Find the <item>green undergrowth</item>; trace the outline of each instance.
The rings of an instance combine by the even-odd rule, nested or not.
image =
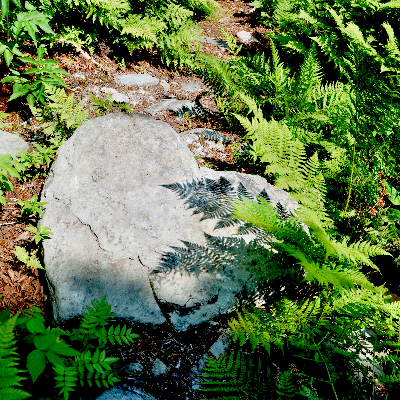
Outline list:
[[[0,399],[5,400],[22,399],[30,397],[37,398],[62,398],[66,400],[77,395],[82,399],[81,393],[89,392],[96,393],[95,388],[110,388],[120,381],[117,369],[119,358],[110,356],[110,350],[113,345],[128,346],[139,336],[124,325],[113,325],[108,322],[115,315],[110,311],[111,307],[104,298],[92,302],[93,307],[87,307],[87,311],[83,314],[78,328],[71,331],[45,325],[45,321],[40,310],[35,307],[30,310],[24,310],[10,317],[10,309],[4,310],[0,315]]]

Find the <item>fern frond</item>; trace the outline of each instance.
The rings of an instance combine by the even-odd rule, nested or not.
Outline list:
[[[19,373],[24,372],[15,367],[18,366],[19,358],[15,350],[16,350],[16,342],[14,334],[14,329],[19,315],[17,314],[10,318],[6,318],[10,310],[4,310],[0,315],[0,327],[0,400],[20,400],[31,396],[30,394],[18,388],[21,384],[20,382],[26,378],[19,376]],[[7,320],[3,321],[4,317]]]
[[[296,84],[294,90],[299,93],[299,97],[295,101],[298,109],[301,111],[305,108],[305,106],[311,102],[314,89],[320,87],[322,80],[323,76],[322,67],[316,59],[315,48],[315,44],[308,52],[306,57],[303,63],[300,68],[300,73]]]
[[[368,288],[356,288],[340,291],[340,296],[335,299],[332,306],[335,310],[341,310],[347,313],[356,315],[360,318],[363,318],[362,313],[369,309],[372,313],[376,313],[379,311],[398,319],[400,316],[400,303],[396,302],[386,302],[387,295],[386,294],[387,290],[383,287],[374,287],[372,290]],[[384,329],[388,329],[387,325]]]
[[[205,373],[200,376],[205,380],[201,383],[204,387],[199,390],[206,392],[214,392],[219,394],[218,399],[232,399],[255,398],[266,398],[274,385],[271,371],[268,366],[264,366],[262,360],[259,358],[246,355],[239,351],[230,354],[229,356],[225,355],[220,356],[218,360],[214,358],[208,358],[206,361]],[[221,393],[230,395],[228,397],[224,396],[221,397]]]
[[[43,132],[52,138],[52,140],[59,144],[63,140],[68,138],[75,130],[79,126],[88,119],[88,111],[83,108],[83,101],[76,101],[73,94],[67,96],[64,89],[55,88],[54,91],[46,85],[45,91],[47,94],[50,101],[46,106],[45,109],[32,108],[32,112],[37,119],[42,122]]]
[[[185,24],[189,18],[193,17],[193,12],[178,4],[172,2],[168,2],[166,6],[161,8],[159,15],[165,20],[170,22],[174,26],[179,26]]]
[[[218,2],[214,0],[188,0],[188,4],[191,9],[207,16],[210,16],[211,18],[215,17],[218,13],[220,13],[222,9]]]
[[[390,57],[394,58],[400,56],[400,50],[399,52],[398,42],[395,36],[394,31],[392,27],[389,23],[385,22],[382,25],[383,27],[386,31],[388,36],[388,40],[386,45],[385,46],[388,52]]]
[[[130,14],[125,20],[121,21],[122,29],[121,34],[129,34],[135,38],[141,38],[140,43],[137,44],[137,48],[141,47],[148,48],[152,48],[155,42],[157,42],[160,32],[166,29],[167,27],[166,23],[158,18],[146,15],[144,16],[137,14]]]
[[[40,269],[44,269],[41,265],[40,261],[36,256],[37,249],[31,256],[27,251],[27,250],[19,246],[15,246],[14,254],[15,254],[18,259],[29,267]]]
[[[228,92],[232,95],[239,90],[238,86],[233,77],[231,71],[231,66],[228,62],[224,61],[212,56],[204,54],[199,54],[197,57],[203,67],[201,69],[201,73],[207,86],[212,87],[213,91],[218,95],[221,95]]]
[[[335,178],[338,173],[348,164],[349,160],[347,154],[349,153],[346,149],[328,141],[320,141],[319,144],[324,147],[324,148],[329,154],[330,158],[325,160],[321,160],[322,168],[325,177],[330,178]]]
[[[296,386],[294,382],[294,378],[291,372],[289,371],[285,371],[285,372],[281,374],[278,386],[278,392],[277,390],[278,398],[283,400],[295,397],[298,393]]]
[[[243,308],[242,313],[238,312],[236,318],[229,321],[228,324],[231,330],[232,338],[235,341],[239,341],[240,346],[242,346],[249,341],[254,351],[259,345],[266,349],[270,355],[271,343],[273,339],[266,328],[270,319],[269,315],[263,311],[253,308],[251,313]]]
[[[324,265],[322,265],[307,258],[304,253],[294,246],[292,246],[285,244],[281,244],[282,248],[289,254],[297,259],[306,273],[305,280],[316,281],[321,285],[332,285],[337,288],[351,288],[355,285],[359,285],[366,288],[373,288],[374,286],[362,272],[350,269],[345,269],[337,270],[331,269]]]
[[[109,25],[118,27],[118,21],[126,14],[133,11],[129,2],[130,1],[124,0],[67,0],[66,4],[70,7],[74,6],[80,10],[84,18],[88,19],[91,17],[94,24],[98,20],[99,23],[108,27]]]
[[[87,306],[87,310],[83,313],[79,329],[74,329],[70,335],[71,340],[80,340],[84,348],[90,340],[98,340],[101,335],[101,328],[107,325],[109,319],[114,317],[115,314],[110,311],[111,307],[109,303],[105,300],[107,296],[103,296],[100,300],[91,301],[94,308]]]
[[[111,386],[120,381],[111,370],[111,364],[119,360],[119,358],[113,357],[106,357],[105,350],[96,349],[96,351],[92,354],[89,350],[83,354],[75,357],[76,368],[78,372],[78,376],[81,386],[84,386],[86,382],[91,388],[94,382],[100,389],[103,386],[107,387]]]
[[[113,346],[116,342],[120,345],[122,345],[122,342],[128,345],[134,341],[134,340],[140,336],[132,332],[132,328],[127,329],[125,324],[121,329],[121,325],[117,325],[116,327],[112,326],[107,330],[104,326],[101,328],[101,332],[99,336],[99,343],[105,344],[109,341]]]
[[[340,259],[346,258],[346,259],[351,261],[355,264],[361,263],[372,267],[377,270],[378,270],[375,264],[371,261],[369,257],[380,255],[390,255],[390,254],[377,245],[373,245],[368,242],[359,242],[351,244],[348,246],[345,239],[341,242],[332,242],[336,252]]]

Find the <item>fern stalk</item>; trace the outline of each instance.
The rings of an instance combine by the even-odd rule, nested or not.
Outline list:
[[[331,386],[336,399],[336,400],[340,400],[339,399],[336,392],[332,379],[331,375],[329,371],[329,368],[325,360],[325,359],[319,349],[321,347],[317,346],[316,347],[317,351],[324,363],[326,370],[328,374],[329,380],[329,382]],[[315,345],[316,345],[314,340],[315,339],[311,338],[314,344]]]
[[[351,169],[350,180],[348,189],[348,193],[345,206],[344,213],[345,214],[347,210],[349,203],[351,195],[353,178],[355,162],[355,150],[356,142],[355,140],[353,144],[352,159],[352,165]]]

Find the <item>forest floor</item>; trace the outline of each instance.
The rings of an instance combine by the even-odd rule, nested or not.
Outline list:
[[[45,179],[46,168],[43,177],[19,182],[14,178],[10,178],[15,190],[4,193],[8,204],[0,207],[0,312],[10,306],[12,314],[19,310],[30,309],[35,306],[42,310],[48,323],[52,322],[52,311],[46,285],[45,271],[27,267],[14,256],[14,246],[21,246],[32,252],[36,246],[31,240],[33,234],[25,229],[36,225],[38,220],[32,217],[22,218],[17,199],[28,200],[34,195],[40,195]],[[147,88],[142,100],[131,106],[134,112],[144,112],[145,108],[161,99],[172,95],[181,100],[194,100],[197,95],[180,89],[182,83],[196,82],[207,92],[207,88],[201,78],[181,71],[177,72],[160,64],[155,54],[147,51],[140,52],[122,65],[113,59],[113,49],[100,43],[94,54],[90,55],[84,51],[68,46],[50,48],[47,57],[56,60],[70,75],[63,78],[66,85],[66,94],[74,93],[77,100],[85,99],[84,93],[94,86],[121,89],[113,78],[118,75],[133,73],[148,73],[157,78],[167,79],[171,87],[170,93],[166,94],[160,85],[151,88]],[[241,53],[266,50],[267,44],[264,34],[268,30],[256,21],[254,9],[248,3],[238,0],[218,1],[225,11],[218,20],[208,20],[199,22],[199,26],[203,29],[203,35],[217,39],[224,39],[221,28],[233,35],[242,30],[250,32],[258,41],[250,44],[244,44]],[[176,356],[180,359],[185,357],[186,342],[191,332],[181,334],[168,329],[162,333],[141,331],[141,336],[127,353],[121,355],[126,363],[131,359],[130,354],[135,354],[135,360],[145,363],[147,359],[157,357],[164,360],[163,355],[168,348],[167,355],[171,363]],[[179,133],[185,130],[200,127],[214,129],[237,140],[243,136],[244,132],[229,126],[218,111],[212,95],[205,95],[202,101],[206,102],[209,110],[214,110],[213,114],[188,120],[179,120],[168,111],[159,112],[153,117],[164,121],[170,125]],[[7,102],[12,93],[12,84],[0,84],[0,111],[12,114],[2,122],[8,123],[10,128],[1,129],[17,133],[28,142],[36,141],[40,130],[38,121],[26,114],[26,108],[19,108],[17,101]],[[187,388],[177,388],[175,382],[161,381],[146,389],[159,400],[166,399],[197,399],[202,398],[197,392]],[[200,328],[196,334],[198,356],[201,357],[227,326],[228,316],[217,319],[213,327]],[[215,169],[227,169],[251,173],[251,167],[243,165],[239,166],[233,164],[231,159],[218,160],[218,154],[214,154],[212,159],[204,160]],[[210,43],[202,43],[201,51],[214,55],[219,58],[227,58],[229,53]],[[95,117],[94,112],[90,112],[89,117]],[[177,344],[172,350],[171,343]],[[35,56],[27,53],[26,56]]]

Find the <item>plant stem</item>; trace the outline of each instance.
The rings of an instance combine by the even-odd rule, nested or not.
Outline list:
[[[353,177],[355,161],[355,149],[356,141],[354,141],[353,147],[352,164],[351,171],[350,180],[346,202],[344,213],[346,213],[348,207],[351,194]]]
[[[340,400],[339,399],[335,390],[331,377],[327,363],[326,363],[324,358],[320,351],[319,351],[317,347],[317,350],[324,363],[326,370],[328,374],[329,380],[330,383],[335,396],[336,400]],[[313,339],[312,339],[314,344],[315,346],[315,343]]]

